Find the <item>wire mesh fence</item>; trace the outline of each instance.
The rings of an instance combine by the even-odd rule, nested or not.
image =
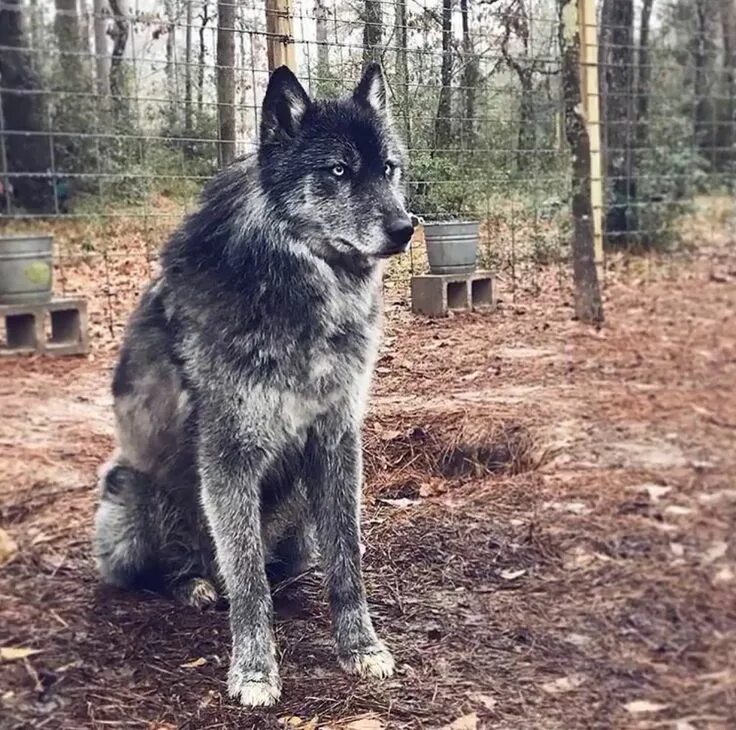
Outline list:
[[[560,40],[566,31],[564,13],[577,8],[576,26],[582,42],[582,90],[591,136],[592,202],[608,252],[633,248],[658,254],[701,243],[704,235],[732,241],[736,161],[736,9],[732,0],[607,0],[572,3],[551,0],[274,0],[231,3],[187,0],[0,0],[0,224],[4,233],[39,230],[55,234],[59,287],[100,299],[99,313],[111,334],[121,327],[131,299],[154,266],[158,247],[218,167],[255,149],[261,104],[271,67],[280,60],[290,62],[311,95],[332,96],[352,88],[367,60],[380,60],[388,78],[393,116],[410,151],[409,203],[412,211],[428,219],[480,219],[482,264],[498,271],[513,294],[519,286],[541,291],[539,275],[554,268],[559,284],[566,282],[573,223],[570,206],[574,151],[568,143]],[[400,283],[424,266],[420,245],[388,275]]]

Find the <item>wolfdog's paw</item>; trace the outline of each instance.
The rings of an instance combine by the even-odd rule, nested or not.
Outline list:
[[[200,610],[204,610],[212,607],[216,605],[220,597],[214,585],[208,580],[204,578],[197,577],[186,580],[177,585],[173,590],[174,595],[177,600],[182,603]]]
[[[369,647],[338,656],[338,660],[344,671],[366,677],[384,679],[392,676],[395,668],[395,662],[390,652],[383,643],[379,642]]]
[[[268,674],[252,672],[245,673],[231,668],[228,680],[228,692],[230,697],[239,701],[242,705],[251,707],[264,706],[272,706],[279,700],[281,693],[281,683],[278,674]]]

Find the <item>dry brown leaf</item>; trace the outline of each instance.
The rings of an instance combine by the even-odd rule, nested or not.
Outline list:
[[[38,653],[42,650],[39,650],[21,647],[0,647],[0,660],[7,661],[20,660]]]
[[[383,504],[401,509],[404,509],[413,505],[417,504],[420,500],[415,500],[403,497],[405,498],[398,498],[394,499],[388,498],[380,498],[376,500]]]
[[[630,702],[625,705],[625,709],[631,714],[637,714],[652,713],[660,711],[666,708],[668,705],[645,700],[636,700]]]
[[[499,575],[505,580],[512,581],[526,574],[526,569],[510,570],[508,569],[500,571]]]
[[[706,553],[704,557],[704,562],[707,564],[711,563],[726,555],[728,547],[727,543],[724,541],[718,541],[713,544]]]
[[[583,684],[585,680],[584,675],[578,674],[573,674],[542,684],[542,690],[550,694],[560,694],[572,691]]]
[[[357,718],[349,723],[345,726],[347,730],[383,730],[384,725],[379,719],[374,716],[364,716],[366,717]]]
[[[207,659],[203,657],[200,657],[180,665],[181,668],[197,668],[203,666],[207,663]]]
[[[0,529],[0,566],[1,566],[8,562],[14,555],[17,551],[17,544],[4,529]]]
[[[489,710],[493,710],[497,703],[496,699],[489,695],[478,693],[470,693],[470,699],[481,704],[485,709]]]
[[[478,718],[477,713],[471,713],[460,717],[450,724],[446,726],[446,730],[477,730],[478,724]]]

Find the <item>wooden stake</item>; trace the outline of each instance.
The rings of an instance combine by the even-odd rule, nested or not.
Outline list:
[[[295,73],[297,73],[292,20],[292,10],[290,0],[266,0],[267,55],[269,72],[283,65],[287,66]]]
[[[593,220],[594,254],[599,281],[604,282],[604,260],[602,219],[603,207],[603,186],[600,125],[600,109],[598,67],[598,33],[595,0],[577,0],[579,30],[581,50],[580,57],[583,111],[590,144],[591,199]]]

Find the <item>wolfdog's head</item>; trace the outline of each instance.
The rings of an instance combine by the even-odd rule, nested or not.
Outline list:
[[[381,258],[405,251],[412,234],[412,224],[404,206],[405,155],[390,123],[385,82],[379,64],[370,64],[352,95],[335,101],[311,100],[292,72],[286,67],[277,68],[270,79],[263,106],[259,160],[263,190],[284,217],[308,240],[343,254]]]

